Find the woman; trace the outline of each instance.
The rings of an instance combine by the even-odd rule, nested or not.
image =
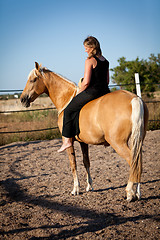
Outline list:
[[[108,87],[109,81],[109,63],[102,55],[101,49],[98,41],[95,37],[91,36],[85,39],[83,43],[85,48],[85,52],[89,55],[85,62],[85,69],[83,81],[82,81],[80,90],[77,96],[73,98],[73,99],[64,111],[63,128],[62,132],[63,140],[63,144],[57,152],[61,152],[68,148],[72,146],[72,140],[74,136],[80,134],[79,125],[79,113],[81,109],[84,105],[90,101],[106,94],[110,92]]]

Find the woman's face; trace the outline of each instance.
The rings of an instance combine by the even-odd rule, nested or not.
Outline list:
[[[85,51],[85,53],[86,51],[88,55],[92,52],[93,48],[88,47],[84,45]]]

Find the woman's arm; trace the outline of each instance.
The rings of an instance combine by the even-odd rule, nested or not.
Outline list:
[[[85,64],[84,78],[81,84],[81,88],[79,92],[79,93],[83,91],[88,88],[88,87],[90,83],[92,71],[93,66],[93,62],[92,59],[86,59]]]

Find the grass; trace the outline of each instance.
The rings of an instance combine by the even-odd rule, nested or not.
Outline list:
[[[155,130],[160,129],[160,102],[150,102],[145,104],[147,105],[149,111],[149,115],[148,130]]]
[[[1,132],[11,132],[33,130],[42,129],[53,128],[57,127],[57,128],[52,130],[52,129],[44,131],[38,131],[19,133],[10,133],[12,134],[6,133],[0,134],[0,145],[3,145],[19,141],[26,141],[41,140],[58,138],[62,137],[58,129],[57,125],[58,116],[57,115],[57,110],[42,110],[44,111],[21,112],[17,113],[5,114],[1,114],[1,121],[0,126]]]

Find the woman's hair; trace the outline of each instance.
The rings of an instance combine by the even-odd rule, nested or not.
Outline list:
[[[85,46],[90,48],[94,48],[93,49],[89,55],[88,58],[94,57],[94,56],[98,55],[102,55],[102,51],[101,50],[99,41],[94,37],[92,36],[90,36],[86,38],[83,43],[84,45]]]

